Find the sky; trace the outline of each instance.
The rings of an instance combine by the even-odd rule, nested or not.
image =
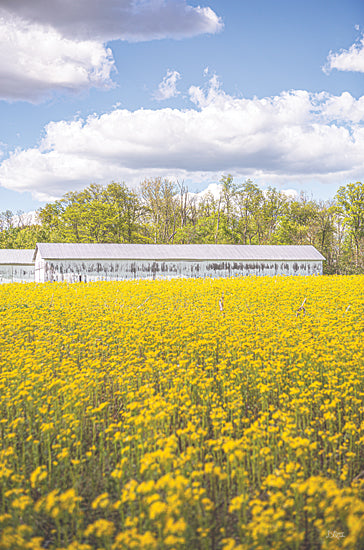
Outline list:
[[[192,193],[217,184],[223,175],[232,174],[237,182],[251,179],[264,189],[271,185],[282,191],[303,192],[323,200],[333,198],[338,188],[351,182],[364,181],[364,0],[358,0],[248,0],[16,0],[0,0],[0,210],[32,211],[70,191],[80,190],[93,183],[106,185],[112,181],[123,182],[134,189],[145,179],[160,177],[184,182]]]

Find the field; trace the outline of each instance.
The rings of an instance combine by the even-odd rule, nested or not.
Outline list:
[[[294,277],[76,284],[0,285],[0,550],[37,549],[253,550],[363,549],[364,529],[364,276],[344,277]]]

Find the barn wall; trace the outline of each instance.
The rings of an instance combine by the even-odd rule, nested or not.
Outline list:
[[[38,252],[37,252],[35,260],[35,282],[44,282],[46,281],[45,276],[45,264],[46,262],[40,257]]]
[[[65,260],[61,261],[49,260],[42,263],[39,259],[36,268],[36,281],[42,282],[51,281],[85,282],[103,280],[148,279],[169,279],[183,277],[188,278],[193,277],[212,278],[253,275],[262,276],[287,275],[309,275],[322,274],[322,261],[302,261],[298,262],[290,261],[243,261],[239,262],[233,261],[168,261],[116,260]]]
[[[0,283],[11,283],[16,282],[20,283],[25,282],[34,282],[34,266],[30,265],[6,265],[0,264]]]

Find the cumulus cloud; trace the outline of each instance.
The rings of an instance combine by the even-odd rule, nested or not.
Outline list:
[[[15,0],[1,0],[1,8],[9,14],[20,17],[27,21],[44,25],[49,25],[58,30],[64,36],[86,40],[95,39],[105,42],[117,39],[133,41],[139,41],[164,38],[178,38],[189,37],[205,33],[216,33],[223,28],[222,21],[210,7],[193,7],[187,4],[185,0],[54,0]]]
[[[322,113],[322,117],[329,121],[336,120],[337,124],[354,123],[356,124],[364,122],[363,112],[364,114],[364,95],[357,99],[356,99],[348,92],[344,92],[339,96],[331,96],[327,95]]]
[[[359,41],[351,46],[348,50],[342,50],[338,53],[331,52],[328,56],[326,65],[322,68],[327,75],[333,68],[341,71],[364,72],[364,34]]]
[[[29,25],[19,18],[8,18],[0,17],[0,99],[39,101],[52,90],[80,91],[86,88],[95,87],[107,87],[111,86],[110,73],[114,66],[111,51],[98,42],[92,41],[75,41],[62,37],[59,33],[50,27],[46,28],[39,25]]]
[[[223,189],[222,184],[218,183],[210,183],[206,188],[199,192],[193,193],[195,192],[188,192],[188,197],[198,202],[203,199],[208,195],[212,195],[212,197],[217,201],[220,197]],[[281,193],[285,195],[289,198],[294,199],[298,197],[299,195],[298,191],[294,189],[281,189]],[[268,193],[267,189],[263,189],[264,196]]]
[[[177,89],[177,82],[181,77],[180,73],[177,71],[168,70],[166,75],[163,79],[161,83],[159,84],[158,89],[154,94],[154,98],[159,101],[176,97],[180,93]]]
[[[52,122],[46,126],[43,139],[38,147],[15,151],[0,164],[0,185],[18,191],[29,190],[39,199],[57,197],[70,190],[87,186],[92,182],[105,183],[114,180],[136,185],[144,178],[157,176],[187,179],[196,182],[218,180],[223,172],[276,184],[282,183],[295,187],[297,181],[339,182],[361,179],[364,171],[364,101],[345,93],[340,96],[333,96],[327,93],[312,94],[302,90],[285,92],[273,97],[245,99],[231,97],[221,90],[217,78],[213,77],[207,89],[192,87],[189,92],[194,106],[185,110],[167,108],[152,110],[141,109],[134,111],[116,108],[112,112],[82,120]]]
[[[281,192],[289,198],[296,199],[299,195],[298,191],[295,189],[283,189]]]
[[[216,201],[220,197],[222,189],[222,185],[218,183],[210,183],[206,188],[199,192],[193,193],[195,192],[188,192],[188,197],[198,202],[202,199],[206,198],[207,195],[212,195],[212,196]]]
[[[111,85],[110,74],[114,64],[111,50],[105,47],[105,43],[114,40],[139,41],[166,38],[182,38],[207,33],[216,33],[224,27],[218,16],[208,7],[191,7],[183,0],[71,0],[31,0],[0,0],[0,99],[38,101],[53,91],[78,91],[92,87],[107,87]],[[173,75],[168,90],[168,81],[160,93],[173,93]]]

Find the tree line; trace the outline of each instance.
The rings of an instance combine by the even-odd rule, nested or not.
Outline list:
[[[364,184],[357,182],[340,187],[334,198],[327,201],[317,200],[303,193],[298,197],[289,197],[272,186],[264,191],[251,180],[236,183],[231,175],[221,177],[219,195],[215,196],[209,192],[202,195],[191,194],[183,182],[160,178],[145,179],[136,190],[131,190],[123,183],[113,182],[106,186],[92,184],[84,190],[66,193],[61,199],[47,204],[37,212],[37,221],[29,224],[19,212],[15,214],[8,210],[0,214],[0,248],[33,248],[37,242],[132,243],[194,244],[209,243],[272,245],[276,244],[312,244],[326,257],[325,272],[329,274],[364,273]]]

